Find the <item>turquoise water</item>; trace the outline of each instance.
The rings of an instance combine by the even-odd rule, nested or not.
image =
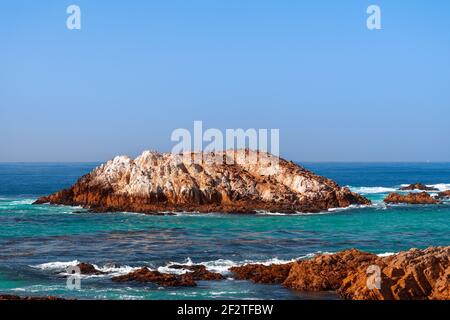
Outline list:
[[[450,203],[432,206],[386,206],[381,202],[385,195],[405,184],[421,182],[450,190],[450,163],[406,164],[376,164],[340,163],[304,164],[307,168],[336,180],[342,185],[347,185],[374,201],[372,206],[305,215],[255,215],[234,216],[217,214],[204,215],[151,216],[129,213],[91,214],[82,209],[62,206],[30,205],[38,196],[51,193],[71,184],[80,176],[90,171],[97,163],[80,164],[0,164],[0,292],[24,295],[54,295],[73,298],[134,299],[231,299],[238,298],[287,299],[336,298],[332,292],[315,295],[288,290],[279,286],[255,285],[245,281],[200,282],[197,288],[161,288],[151,284],[113,283],[110,276],[128,272],[137,267],[146,266],[163,271],[170,262],[206,264],[209,269],[227,274],[227,267],[248,262],[280,262],[310,256],[322,252],[333,252],[353,247],[379,254],[395,252],[412,248],[450,244]],[[109,273],[105,276],[85,277],[81,278],[81,290],[67,290],[64,269],[78,261],[93,263]]]

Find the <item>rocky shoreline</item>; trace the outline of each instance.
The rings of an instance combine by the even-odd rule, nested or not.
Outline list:
[[[142,267],[126,274],[111,277],[111,281],[132,286],[133,282],[141,284],[151,284],[163,287],[196,287],[199,281],[219,281],[230,280],[251,281],[256,284],[279,285],[291,290],[301,292],[336,292],[342,299],[351,300],[450,300],[450,246],[446,247],[431,247],[423,250],[413,249],[386,256],[380,256],[355,249],[351,249],[332,254],[321,254],[309,259],[304,259],[282,264],[248,264],[230,267],[226,275],[208,270],[205,265],[184,265],[172,264],[165,268],[165,272],[153,270],[148,267]],[[0,300],[63,300],[56,297],[40,297],[8,295],[0,295]],[[88,263],[79,263],[78,266],[84,275],[108,275]]]
[[[383,257],[353,249],[333,254],[320,255],[310,260],[304,260],[282,265],[246,265],[239,267],[235,267],[230,270],[235,274],[237,279],[244,279],[259,283],[273,284],[278,283],[289,289],[312,292],[323,291],[336,291],[343,299],[360,300],[450,300],[450,247],[432,247],[424,250],[413,249],[390,256]],[[367,286],[370,277],[369,266],[373,270],[380,270],[380,288]]]
[[[117,157],[100,166],[81,178],[71,187],[38,199],[34,204],[56,204],[86,207],[95,212],[120,212],[125,211],[152,214],[164,212],[186,212],[255,213],[261,211],[286,213],[317,212],[354,205],[367,205],[371,203],[368,199],[343,187],[331,180],[317,175],[291,162],[277,158],[279,165],[275,168],[272,164],[274,157],[270,154],[246,150],[246,158],[258,158],[258,163],[239,162],[240,151],[233,151],[231,157],[236,163],[228,164],[229,154],[223,155],[224,161],[218,164],[207,160],[218,156],[214,154],[189,154],[190,157],[146,151],[135,159],[124,156]],[[201,164],[189,162],[199,155],[205,158]]]
[[[142,284],[148,283],[164,287],[196,287],[198,281],[222,281],[228,278],[236,280],[249,281],[258,284],[281,285],[288,289],[301,292],[326,292],[335,291],[342,299],[357,300],[450,300],[450,246],[448,247],[431,247],[424,250],[414,249],[386,256],[380,256],[355,249],[351,249],[332,254],[322,254],[315,257],[282,264],[248,264],[230,267],[227,276],[222,274],[210,271],[203,265],[169,265],[164,272],[153,270],[147,267],[143,267],[126,274],[112,277],[111,280],[117,283],[127,283],[128,287],[134,282]],[[94,266],[86,263],[79,263],[82,274],[95,275],[100,273]]]

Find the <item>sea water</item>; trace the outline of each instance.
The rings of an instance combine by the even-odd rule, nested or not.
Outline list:
[[[382,200],[390,192],[398,190],[402,185],[419,182],[435,186],[441,190],[450,189],[450,163],[301,163],[308,169],[333,179],[372,200],[374,205],[331,210],[317,214],[304,214],[290,215],[261,213],[256,215],[196,214],[182,214],[162,216],[153,216],[131,213],[89,213],[82,208],[31,204],[36,198],[69,186],[95,167],[97,163],[35,164],[0,164],[0,293],[21,295],[54,296],[82,299],[336,299],[335,293],[305,293],[289,290],[279,285],[257,285],[250,282],[233,280],[228,271],[229,267],[252,262],[261,263],[279,263],[312,257],[317,254],[337,252],[344,249],[355,248],[382,255],[387,255],[414,247],[423,248],[430,246],[450,245],[450,202],[437,205],[400,205],[386,206]],[[164,272],[171,271],[167,267],[170,263],[185,264],[205,264],[209,270],[222,273],[228,278],[223,281],[200,281],[196,288],[165,288],[152,284],[116,283],[111,280],[112,276],[124,274],[143,266]],[[93,263],[106,274],[95,276],[82,276],[80,291],[67,288],[66,268],[80,262]]]

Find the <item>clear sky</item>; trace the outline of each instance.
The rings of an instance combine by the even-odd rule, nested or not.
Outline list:
[[[450,161],[450,1],[334,0],[153,0],[149,1],[35,0],[1,0],[0,8],[0,161],[103,161],[120,154],[136,155],[147,149],[170,151],[174,143],[170,141],[171,132],[177,128],[192,128],[194,120],[202,120],[206,128],[280,128],[281,156],[297,161]],[[382,11],[382,30],[369,31],[366,27],[366,10],[369,4],[378,4]],[[82,30],[67,30],[66,25],[66,7],[75,3],[81,7]]]

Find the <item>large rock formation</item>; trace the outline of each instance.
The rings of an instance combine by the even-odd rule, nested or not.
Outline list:
[[[413,204],[436,204],[440,203],[439,201],[434,198],[429,194],[426,192],[422,192],[420,193],[410,193],[406,195],[402,195],[397,193],[392,193],[387,196],[384,200],[385,203],[392,203],[396,204],[400,203]]]
[[[429,299],[450,300],[450,247],[434,247],[423,250],[413,249],[390,256],[383,257],[353,249],[344,251],[334,254],[323,254],[309,260],[303,260],[278,266],[246,265],[229,269],[235,274],[237,279],[247,279],[259,283],[282,283],[285,287],[301,291],[337,291],[344,299],[367,300],[392,300]],[[378,290],[375,282],[370,281],[373,276],[372,272],[378,269],[380,273],[380,286]],[[368,287],[368,280],[372,285]]]
[[[146,151],[134,160],[125,156],[119,156],[98,167],[78,180],[73,186],[51,195],[39,198],[35,203],[40,204],[46,203],[83,206],[95,211],[127,211],[147,213],[166,212],[213,212],[252,213],[260,210],[289,213],[300,212],[317,212],[336,207],[345,207],[355,204],[370,204],[369,200],[338,185],[330,179],[318,176],[294,163],[279,159],[279,166],[272,165],[274,157],[269,154],[246,150],[245,152],[235,151],[224,154],[204,154],[200,165],[189,160],[202,155],[193,153],[183,156],[168,153],[164,154]],[[242,161],[243,155],[249,158],[258,159],[257,163],[250,161]],[[222,164],[212,161],[219,158],[224,159]],[[227,164],[231,158],[235,160],[235,164]]]

